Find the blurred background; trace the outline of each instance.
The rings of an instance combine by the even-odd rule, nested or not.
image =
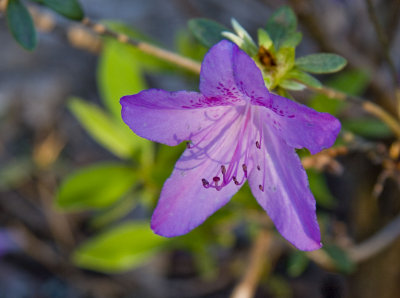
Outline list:
[[[0,13],[0,298],[39,297],[326,297],[374,297],[397,298],[400,292],[400,168],[399,163],[400,145],[395,135],[384,123],[367,113],[360,103],[347,103],[308,90],[289,92],[294,98],[318,110],[332,113],[342,121],[343,131],[335,147],[314,157],[302,150],[303,164],[308,172],[311,188],[316,198],[324,248],[312,253],[299,252],[280,236],[246,187],[235,196],[229,204],[188,235],[168,240],[154,235],[149,228],[149,220],[164,182],[185,146],[167,147],[142,140],[127,129],[119,117],[119,97],[149,88],[198,90],[198,76],[109,38],[101,38],[78,21],[71,21],[46,8],[27,1],[38,35],[38,45],[34,51],[27,51],[17,44],[8,29],[3,0]],[[318,52],[336,53],[348,59],[347,67],[338,73],[316,76],[324,85],[376,103],[398,119],[399,104],[394,95],[399,85],[400,51],[400,0],[329,0],[325,1],[243,0],[220,1],[169,0],[79,0],[86,16],[115,30],[200,61],[207,50],[192,36],[187,24],[191,18],[209,18],[229,28],[232,16],[256,39],[257,28],[264,27],[272,12],[284,5],[290,6],[298,17],[298,28],[304,39],[296,49],[296,57]]]

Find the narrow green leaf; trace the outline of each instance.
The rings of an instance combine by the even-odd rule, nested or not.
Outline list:
[[[365,137],[374,138],[388,138],[393,136],[393,134],[389,127],[386,124],[379,120],[371,118],[361,118],[355,119],[351,119],[343,120],[342,123],[343,128],[361,136]]]
[[[290,70],[286,76],[287,79],[293,79],[300,82],[313,87],[318,88],[322,86],[321,82],[312,76],[302,71],[295,68],[294,68]]]
[[[46,6],[58,13],[70,19],[75,20],[82,20],[84,16],[84,14],[82,8],[80,4],[77,0],[32,0]]]
[[[104,162],[106,163],[100,163],[83,168],[71,174],[64,180],[59,189],[56,198],[56,205],[61,208],[67,210],[80,210],[102,208],[107,207],[114,203],[124,195],[134,184],[137,176],[132,168],[119,163]]]
[[[350,273],[354,271],[355,269],[355,265],[348,256],[345,251],[344,251],[336,245],[328,244],[329,245],[324,245],[323,249],[324,249],[335,265],[337,269],[345,273]]]
[[[113,119],[97,106],[93,104],[85,102],[85,101],[78,98],[72,98],[69,102],[69,108],[89,134],[99,143],[116,155],[122,158],[130,158],[136,150],[145,148],[150,145],[150,142],[137,136],[132,132]]]
[[[311,170],[307,170],[307,174],[310,188],[315,197],[316,201],[319,205],[327,208],[331,208],[335,206],[336,205],[336,201],[332,194],[331,193],[327,184],[325,178],[322,174],[310,169]]]
[[[306,269],[309,263],[309,260],[305,253],[306,252],[296,250],[290,255],[287,269],[289,276],[293,277],[297,277],[301,275]]]
[[[264,48],[268,50],[273,46],[273,42],[271,38],[268,33],[264,30],[260,28],[257,33],[258,33],[258,42],[259,46],[263,46]]]
[[[102,100],[107,107],[117,119],[121,119],[121,106],[119,102],[120,98],[123,96],[137,93],[147,88],[146,84],[142,75],[139,63],[134,54],[127,46],[112,40],[106,40],[103,47],[102,53],[100,57],[97,73],[98,85],[101,95]]]
[[[298,91],[304,90],[306,86],[296,81],[289,79],[285,79],[281,81],[280,80],[279,87],[289,90]]]
[[[188,21],[188,26],[190,30],[200,43],[207,47],[211,47],[220,41],[225,38],[220,34],[224,31],[230,31],[229,29],[222,25],[214,21],[208,19],[202,18],[196,18]]]
[[[338,55],[329,53],[316,53],[318,54],[313,54],[302,57],[296,59],[296,66],[300,69],[308,72],[315,73],[329,73],[336,72],[344,68],[347,63],[346,59]]]
[[[282,43],[288,36],[290,34],[295,32],[297,28],[297,20],[296,16],[291,8],[287,6],[283,6],[275,11],[268,20],[266,26],[266,30],[273,41],[274,45],[277,50],[281,47]]]
[[[73,262],[80,267],[103,272],[120,272],[135,268],[148,261],[164,247],[168,239],[154,234],[151,230],[148,222],[135,222],[131,221],[123,224],[93,238],[78,248],[73,255]]]
[[[31,51],[36,47],[37,42],[37,38],[36,33],[32,19],[30,14],[24,5],[18,0],[9,0],[8,3],[6,12],[7,16],[7,22],[10,30],[13,36],[18,43],[24,48]]]

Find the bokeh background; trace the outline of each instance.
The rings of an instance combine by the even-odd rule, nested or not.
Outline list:
[[[202,226],[186,236],[171,240],[160,239],[150,234],[149,220],[163,182],[170,172],[183,147],[170,148],[139,141],[118,122],[115,94],[123,95],[152,87],[170,90],[197,89],[198,76],[147,56],[109,39],[102,39],[76,22],[68,20],[45,8],[29,3],[39,36],[38,47],[32,52],[22,49],[9,34],[4,10],[0,12],[0,297],[228,297],[242,286],[251,288],[255,297],[399,297],[400,289],[400,202],[399,145],[391,131],[377,119],[369,115],[357,104],[344,104],[309,91],[293,92],[295,98],[322,111],[335,112],[346,128],[337,150],[312,160],[308,166],[310,181],[317,203],[325,249],[311,254],[298,252],[275,233],[271,224],[246,188]],[[113,20],[132,28],[134,36],[200,61],[206,51],[189,32],[187,23],[191,18],[206,17],[229,27],[232,16],[255,38],[258,27],[264,27],[269,16],[282,5],[289,5],[296,13],[303,40],[296,50],[296,57],[321,51],[340,54],[348,60],[348,66],[338,74],[318,76],[322,83],[374,102],[396,115],[399,103],[394,100],[395,84],[380,41],[364,0],[291,1],[269,0],[196,1],[192,0],[80,0],[86,15],[94,21]],[[372,1],[375,15],[382,26],[399,84],[400,52],[400,0],[378,0]],[[70,177],[72,185],[62,195],[60,190]],[[131,146],[139,148],[131,155],[125,152]],[[121,27],[115,23],[107,23],[116,30]],[[119,130],[115,138],[106,133]],[[114,122],[108,126],[108,118]]]

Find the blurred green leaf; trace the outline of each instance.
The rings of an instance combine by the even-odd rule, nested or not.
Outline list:
[[[85,102],[85,101],[78,98],[71,98],[69,101],[69,108],[89,134],[98,142],[113,153],[122,158],[127,158],[132,157],[134,151],[141,149],[148,152],[148,147],[151,146],[151,142],[139,137],[118,121],[113,119],[97,106],[93,104]]]
[[[318,205],[328,208],[331,208],[335,206],[336,202],[327,185],[325,178],[322,173],[309,169],[311,170],[307,170],[307,172],[309,183],[310,188],[315,197],[316,201],[317,201]]]
[[[61,15],[73,20],[82,20],[84,16],[84,14],[82,8],[80,4],[77,0],[32,0],[34,1],[48,7]]]
[[[214,21],[208,19],[202,18],[191,19],[188,23],[188,26],[190,30],[200,43],[209,48],[220,41],[225,38],[221,34],[222,32],[227,31],[229,32],[230,30],[224,26]]]
[[[175,43],[179,53],[186,57],[192,58],[192,59],[200,61],[202,60],[207,51],[207,49],[194,39],[194,37],[186,30],[180,30],[176,36],[176,38]]]
[[[18,0],[9,0],[8,3],[6,12],[7,16],[7,22],[10,30],[13,36],[18,43],[24,48],[31,51],[36,47],[37,42],[37,38],[36,33],[32,19],[30,14],[24,5]]]
[[[97,75],[98,81],[98,86],[104,103],[117,119],[121,119],[121,107],[119,101],[122,96],[134,94],[139,92],[147,88],[137,59],[132,51],[124,45],[116,41],[110,40],[105,40],[99,62]]]
[[[279,84],[280,87],[284,88],[284,89],[297,91],[305,89],[305,85],[302,84],[296,81],[288,79],[283,79]]]
[[[336,72],[344,68],[347,63],[346,59],[338,55],[329,53],[316,53],[318,54],[313,54],[301,57],[296,60],[296,66],[300,69],[312,73],[329,73]]]
[[[305,252],[297,250],[293,252],[292,252],[289,257],[287,270],[290,277],[297,277],[301,275],[306,269],[309,263],[309,260],[305,253]]]
[[[359,118],[355,119],[354,118],[341,121],[343,128],[361,136],[373,138],[388,138],[393,136],[393,132],[391,130],[386,124],[379,120],[371,118]]]
[[[259,46],[261,46],[268,50],[273,46],[273,42],[271,38],[267,32],[261,28],[259,28],[257,34],[258,32],[258,42]]]
[[[326,85],[332,88],[343,92],[352,95],[359,95],[364,91],[368,84],[369,80],[369,76],[364,72],[357,70],[350,71],[344,71],[337,75],[331,80],[327,81]],[[325,95],[321,94],[317,94],[311,98],[308,104],[310,107],[320,112],[325,112],[329,113],[333,115],[337,115],[347,104],[346,102],[330,98]]]
[[[135,268],[150,260],[156,254],[161,250],[168,239],[154,234],[151,230],[148,222],[132,222],[125,223],[110,230],[91,239],[78,248],[73,255],[73,260],[75,264],[81,267],[93,270],[105,272],[120,272]]]
[[[304,72],[295,68],[294,68],[290,70],[285,77],[285,78],[290,79],[294,79],[300,82],[313,87],[318,88],[322,86],[321,82],[317,79],[307,73]]]
[[[302,38],[302,33],[300,32],[291,32],[286,35],[286,36],[281,42],[280,47],[292,47],[294,48],[301,42]]]
[[[345,273],[350,273],[354,271],[355,269],[355,265],[350,259],[343,249],[337,246],[332,244],[327,244],[323,246],[323,251],[324,249],[333,262],[337,269]]]
[[[70,210],[80,210],[106,207],[112,204],[122,197],[133,186],[137,179],[137,175],[131,167],[118,163],[104,162],[106,163],[98,163],[81,169],[69,175],[62,183],[57,194],[56,201],[57,206],[63,209]]]
[[[295,35],[289,36],[295,32],[297,28],[297,20],[296,16],[291,8],[287,6],[282,6],[273,13],[268,20],[266,26],[266,30],[271,38],[277,51],[281,47],[283,43],[288,37],[292,40],[289,44],[295,44],[298,40],[299,36]]]

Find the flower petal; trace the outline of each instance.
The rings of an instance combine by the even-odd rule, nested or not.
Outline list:
[[[289,146],[300,149],[304,147],[314,154],[333,145],[341,128],[340,122],[330,114],[318,112],[312,109],[283,97],[270,93],[270,102],[265,104],[266,109],[265,114],[268,117],[267,121],[270,126],[274,128],[275,132],[283,138]]]
[[[252,159],[253,165],[248,180],[253,194],[259,203],[267,212],[275,224],[278,230],[285,238],[299,249],[304,250],[314,250],[321,247],[320,238],[320,233],[316,216],[316,212],[315,201],[309,187],[307,177],[304,169],[301,164],[300,160],[293,148],[289,147],[282,139],[264,125],[263,136],[263,141],[260,149],[256,148],[253,149]]]
[[[243,107],[232,107],[220,118],[218,123],[196,135],[190,148],[187,149],[176,164],[172,174],[163,187],[158,204],[152,218],[152,228],[159,235],[170,237],[185,234],[202,223],[206,218],[228,202],[231,197],[237,192],[246,178],[247,173],[242,169],[242,165],[248,160],[247,147],[242,145],[251,141],[250,121],[243,112]],[[236,180],[241,185],[237,185],[233,182]]]
[[[233,64],[233,56],[238,47],[234,44],[226,40],[222,40],[211,48],[205,56],[201,67],[200,80],[200,84],[199,88],[201,93],[211,101],[214,99],[222,99],[224,103],[237,104],[245,104],[244,96],[238,88],[234,77]]]
[[[220,169],[221,163],[206,156],[193,155],[191,149],[187,149],[177,163],[173,172],[169,179],[166,181],[162,190],[158,204],[153,214],[151,222],[151,227],[155,233],[167,237],[172,237],[181,235],[187,233],[202,223],[212,214],[227,203],[234,194],[239,190],[240,186],[231,183],[224,187],[219,191],[214,188],[204,188],[202,181],[202,177],[211,177],[216,175]],[[226,151],[220,153],[226,153]]]
[[[172,146],[180,143],[185,140],[190,140],[195,134],[211,125],[227,110],[231,108],[230,106],[220,106],[210,107],[204,104],[204,96],[195,92],[177,91],[179,92],[168,92],[163,90],[151,89],[146,90],[134,95],[125,96],[121,98],[120,102],[122,106],[122,119],[135,133],[144,138]]]

